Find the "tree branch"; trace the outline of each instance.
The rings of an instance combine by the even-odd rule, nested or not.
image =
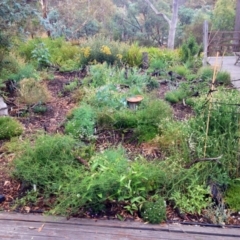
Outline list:
[[[171,20],[163,13],[158,11],[155,7],[150,1],[151,0],[145,0],[145,1],[155,13],[157,15],[161,16],[166,20],[169,25],[171,24]]]
[[[222,154],[221,156],[214,158],[208,158],[196,159],[192,161],[192,162],[185,166],[186,169],[190,168],[191,166],[199,162],[210,161],[215,161],[219,164],[221,164],[221,162],[219,161],[222,157]]]

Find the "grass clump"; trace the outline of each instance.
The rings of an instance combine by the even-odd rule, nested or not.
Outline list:
[[[187,97],[187,92],[182,89],[176,89],[178,90],[168,91],[165,95],[165,100],[171,103],[176,103],[181,101],[185,98]]]
[[[217,83],[227,85],[231,84],[231,77],[229,72],[225,71],[221,71],[217,73],[216,80]]]
[[[205,81],[210,80],[213,78],[213,68],[209,67],[202,67],[198,70],[197,74],[199,78]]]
[[[50,96],[49,97],[49,93],[45,86],[41,83],[32,78],[28,79],[27,78],[20,81],[20,100],[29,105],[35,104],[40,102],[42,103],[46,103],[48,100]]]
[[[18,136],[22,134],[23,130],[23,126],[16,120],[12,118],[7,116],[2,116],[4,117],[0,117],[0,139],[9,139],[15,136]]]

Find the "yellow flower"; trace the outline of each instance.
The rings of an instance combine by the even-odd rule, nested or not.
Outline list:
[[[88,58],[89,57],[91,52],[91,48],[89,47],[84,47],[86,48],[82,48],[82,50],[84,57]]]
[[[109,47],[104,45],[102,46],[100,51],[105,54],[107,55],[111,55],[111,51]]]
[[[118,54],[116,55],[119,60],[121,60],[123,56],[120,54]]]

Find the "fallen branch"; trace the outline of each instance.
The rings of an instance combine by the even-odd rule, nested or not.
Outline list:
[[[214,161],[215,161],[219,164],[223,164],[219,161],[222,157],[222,154],[221,156],[214,158],[206,158],[196,159],[184,167],[187,169],[188,169],[193,165],[199,162]]]
[[[90,167],[88,162],[82,158],[80,157],[76,157],[77,160],[81,163],[89,170],[90,170]]]

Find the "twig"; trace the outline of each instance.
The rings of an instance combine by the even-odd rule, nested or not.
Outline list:
[[[222,154],[221,156],[214,158],[206,158],[196,159],[184,167],[187,169],[191,167],[193,165],[199,162],[214,161],[215,161],[219,164],[223,164],[219,161],[222,157]]]
[[[45,224],[46,223],[42,224],[42,225],[43,226],[39,227],[38,232],[41,232]]]

